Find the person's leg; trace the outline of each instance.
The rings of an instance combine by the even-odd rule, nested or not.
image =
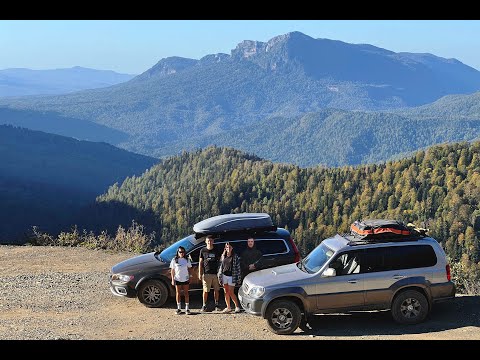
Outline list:
[[[176,291],[176,295],[177,309],[175,313],[178,314],[182,313],[181,312],[181,287],[183,286],[175,284],[175,287]]]
[[[181,298],[181,291],[182,285],[175,285],[176,291],[176,298],[177,306],[180,310]]]
[[[212,285],[214,289],[214,295],[215,305],[217,312],[219,309],[219,293],[220,287],[218,279],[219,278],[215,275],[212,279]]]
[[[208,274],[204,274],[202,278],[203,292],[203,302],[202,311],[206,311],[206,306],[210,289],[211,284],[207,275]]]
[[[187,305],[189,302],[189,284],[184,285],[183,287],[185,302]]]
[[[226,283],[225,282],[223,286],[224,290],[224,294],[226,306],[227,306],[225,310],[228,311],[232,310],[231,309],[230,304],[230,298],[229,285]]]
[[[184,286],[183,284],[183,289],[185,301],[185,310],[188,315],[189,313],[189,284],[185,284]]]
[[[234,290],[235,290],[235,286],[232,284],[233,285],[229,286],[229,290],[230,294],[229,295],[230,297],[233,301],[235,305],[235,309],[236,311],[240,310],[240,305]]]

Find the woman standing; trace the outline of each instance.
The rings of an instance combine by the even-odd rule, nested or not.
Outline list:
[[[176,314],[181,314],[181,291],[183,290],[184,295],[185,299],[185,311],[188,316],[190,314],[189,305],[189,288],[190,270],[192,267],[190,260],[185,257],[186,253],[184,247],[180,246],[179,247],[175,256],[172,260],[170,264],[171,273],[172,285],[174,285],[176,290],[176,297],[177,307]]]
[[[230,304],[230,299],[232,299],[235,305],[235,313],[239,313],[241,311],[239,302],[234,292],[235,285],[240,285],[241,279],[241,275],[240,258],[234,253],[232,245],[227,242],[223,253],[220,259],[220,264],[218,272],[218,277],[220,285],[223,285],[225,300],[227,307],[222,311],[229,314],[232,310]]]

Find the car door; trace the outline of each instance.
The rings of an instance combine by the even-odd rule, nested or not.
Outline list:
[[[433,251],[428,245],[401,245],[395,246],[388,245],[365,249],[364,260],[364,266],[361,271],[366,273],[364,274],[365,290],[365,300],[367,305],[382,307],[388,307],[396,288],[396,283],[403,281],[409,278],[423,278],[430,281],[432,275],[431,266],[437,261]],[[433,256],[429,255],[433,252]]]
[[[320,274],[316,287],[316,303],[319,310],[351,308],[359,307],[364,305],[364,286],[363,277],[361,273],[360,275],[362,250],[351,250],[353,251],[342,252],[335,256],[329,264],[330,267],[336,267],[336,275],[325,277]]]
[[[199,255],[200,251],[204,246],[205,248],[205,244],[202,244],[202,246],[196,248],[188,253],[187,257],[190,257],[190,260],[192,265],[192,269],[190,281],[190,289],[192,290],[201,289],[202,287],[202,283],[200,279],[198,277]]]

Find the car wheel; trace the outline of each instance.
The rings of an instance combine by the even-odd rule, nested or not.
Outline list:
[[[268,307],[266,313],[266,317],[270,330],[276,334],[291,334],[299,327],[302,317],[301,311],[297,305],[291,301],[285,300],[279,300],[271,303]]]
[[[168,290],[164,283],[158,280],[148,280],[140,285],[138,292],[138,298],[141,303],[148,307],[152,307],[154,308],[163,306],[167,300],[168,296]]]
[[[426,297],[418,291],[412,290],[407,290],[397,295],[393,301],[391,309],[392,316],[396,322],[403,324],[416,324],[422,322],[427,316],[429,312],[429,306]]]

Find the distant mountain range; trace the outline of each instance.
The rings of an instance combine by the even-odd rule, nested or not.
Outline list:
[[[105,143],[96,143],[78,140],[51,134],[3,125],[0,129],[0,214],[2,219],[0,226],[0,241],[11,241],[25,233],[35,224],[52,232],[72,218],[81,206],[95,201],[96,196],[102,193],[115,182],[121,183],[127,176],[140,175],[158,161],[142,155],[134,154]]]
[[[44,70],[34,70],[23,68],[15,68],[0,70],[0,97],[6,97],[32,95],[44,95],[63,94],[88,89],[102,88],[125,82],[133,78],[134,75],[118,73],[110,70],[98,70],[76,66],[71,68]]]
[[[480,90],[480,72],[454,59],[447,59],[428,54],[398,53],[365,44],[352,44],[326,39],[314,39],[297,31],[272,38],[269,42],[243,41],[229,54],[211,54],[199,60],[174,57],[163,59],[144,73],[127,82],[106,88],[84,91],[66,95],[0,99],[0,123],[11,123],[83,139],[95,137],[131,151],[156,156],[172,155],[183,150],[212,144],[236,147],[275,161],[292,162],[302,165],[340,165],[382,160],[439,142],[476,139],[478,135],[477,119],[478,94],[470,94]],[[438,99],[448,94],[460,94],[453,98]],[[449,110],[453,102],[458,105],[458,111]],[[429,118],[429,123],[418,121]]]

